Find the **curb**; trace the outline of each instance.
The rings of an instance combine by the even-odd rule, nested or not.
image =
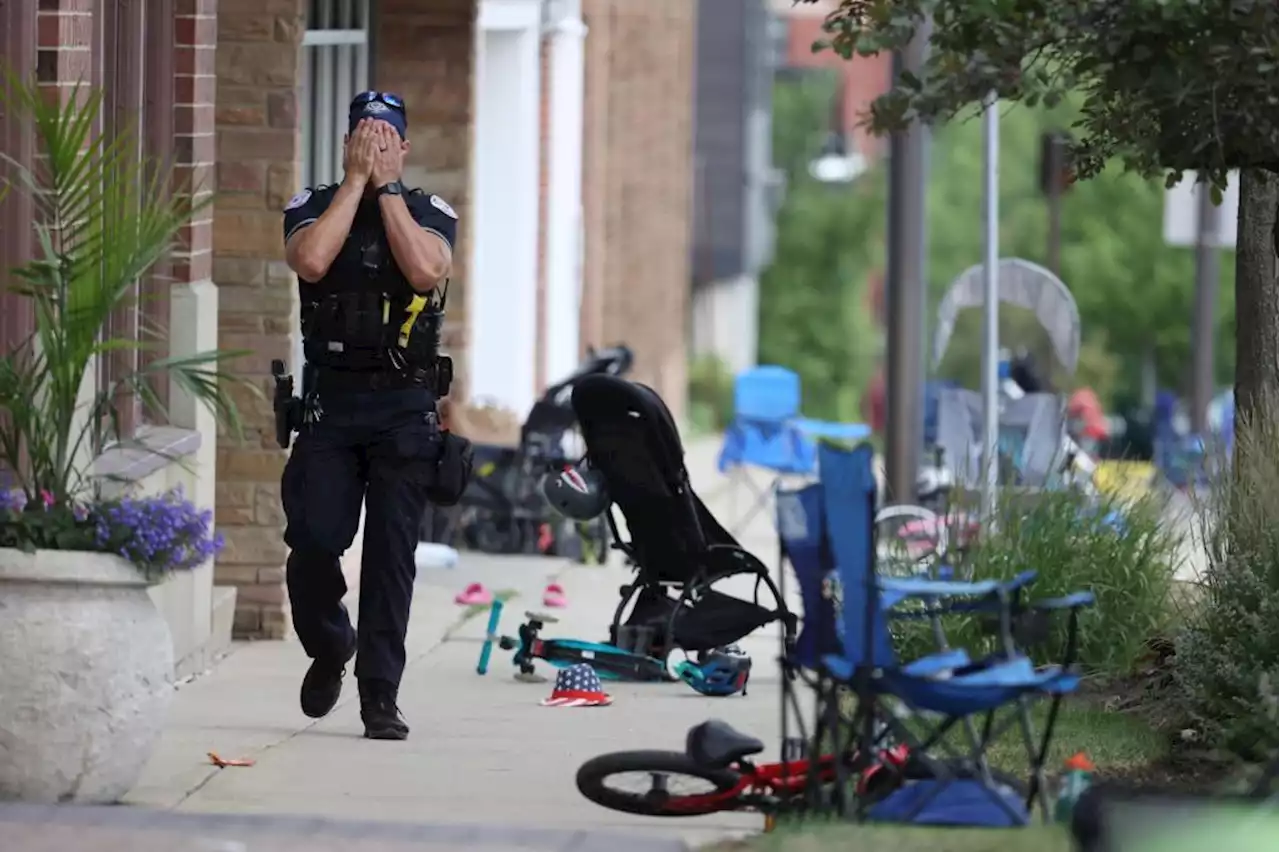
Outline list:
[[[329,845],[336,839],[351,841],[344,847],[352,852],[371,852],[394,845],[427,844],[441,848],[513,848],[552,852],[690,852],[684,841],[643,839],[616,833],[479,825],[414,824],[332,820],[282,816],[189,814],[134,808],[52,805],[0,804],[0,825],[21,825],[64,829],[68,827],[135,832],[138,841],[145,842],[149,832],[178,833],[191,838],[223,839],[225,847],[270,852],[279,847],[266,838],[273,837],[281,843],[309,838],[322,839]],[[288,850],[306,848],[288,843]],[[95,847],[87,845],[79,848],[87,852]],[[166,838],[154,838],[162,845]],[[64,852],[80,852],[64,848]]]

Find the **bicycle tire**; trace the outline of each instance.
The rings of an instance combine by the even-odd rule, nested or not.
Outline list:
[[[606,780],[612,775],[628,772],[637,773],[670,773],[699,778],[715,786],[717,792],[726,793],[738,786],[741,775],[732,769],[716,769],[699,764],[683,752],[663,751],[629,751],[604,754],[589,760],[580,767],[576,776],[576,787],[585,798],[607,809],[636,815],[662,817],[689,817],[731,810],[736,799],[711,800],[694,806],[672,808],[671,802],[694,798],[705,799],[705,793],[695,797],[670,797],[660,803],[648,797],[622,792],[608,788]]]

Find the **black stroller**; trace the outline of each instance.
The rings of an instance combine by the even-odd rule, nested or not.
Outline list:
[[[551,514],[536,486],[545,472],[579,460],[582,447],[572,447],[578,425],[569,399],[577,382],[590,375],[624,375],[633,365],[633,352],[624,345],[589,351],[585,360],[572,374],[550,387],[532,407],[521,429],[521,442],[516,448],[476,444],[473,479],[458,506],[443,514],[429,508],[419,538],[491,553],[539,553],[588,560],[602,560],[608,546],[608,528],[603,521],[578,528]]]
[[[678,431],[666,405],[651,388],[612,376],[599,375],[583,378],[572,391],[572,405],[586,445],[588,462],[602,474],[612,505],[605,515],[614,543],[636,570],[635,580],[624,587],[610,626],[610,643],[663,660],[675,647],[694,654],[733,643],[760,627],[778,620],[783,624],[788,648],[795,636],[797,619],[786,607],[766,565],[742,548],[711,514],[691,488],[683,461],[684,453]],[[747,601],[713,589],[713,584],[741,573],[755,578],[754,600]],[[624,516],[631,541],[623,541],[613,511],[616,506]],[[773,608],[760,603],[761,586],[768,587]],[[647,639],[634,644],[627,639],[639,635]]]

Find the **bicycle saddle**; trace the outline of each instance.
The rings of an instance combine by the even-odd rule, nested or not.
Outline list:
[[[702,765],[714,768],[723,768],[746,757],[760,753],[766,748],[761,740],[738,731],[722,720],[709,720],[690,729],[686,741],[686,754],[696,762]]]

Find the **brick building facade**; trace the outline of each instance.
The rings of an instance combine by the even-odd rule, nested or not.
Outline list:
[[[78,79],[102,85],[109,96],[108,121],[133,121],[148,154],[177,163],[178,178],[218,194],[212,212],[184,227],[174,261],[146,286],[170,326],[175,352],[219,348],[247,352],[227,366],[259,391],[230,387],[244,417],[245,436],[219,435],[205,414],[175,397],[172,424],[200,432],[196,495],[211,506],[227,543],[198,600],[170,620],[208,624],[212,585],[235,590],[235,631],[245,637],[275,638],[288,631],[279,483],[286,454],[274,444],[270,360],[296,361],[298,344],[296,280],[284,263],[280,210],[308,178],[325,171],[315,151],[339,146],[346,89],[316,89],[317,68],[336,77],[331,59],[349,48],[344,61],[364,63],[345,84],[399,92],[409,104],[411,151],[404,180],[445,197],[460,216],[445,343],[459,366],[455,397],[468,398],[474,330],[496,318],[477,313],[473,259],[504,251],[504,233],[477,234],[474,216],[477,31],[484,7],[529,4],[541,12],[544,28],[578,6],[570,0],[360,0],[331,4],[293,0],[153,0],[125,5],[99,0],[0,0],[0,59],[62,94]],[[509,356],[541,361],[556,326],[547,316],[549,279],[565,273],[567,255],[580,255],[579,305],[571,316],[578,348],[626,341],[636,350],[636,377],[658,388],[678,414],[683,410],[689,249],[694,10],[688,0],[580,0],[585,24],[581,152],[581,210],[571,212],[582,236],[565,243],[563,193],[551,204],[552,183],[569,167],[551,141],[540,146],[537,214],[526,225],[537,233],[537,335],[530,351]],[[0,211],[0,260],[15,265],[28,249],[20,224],[32,215],[20,197],[10,197]],[[0,293],[0,326],[7,341],[18,340],[30,324],[13,297]],[[31,154],[26,132],[0,117],[4,151]],[[358,16],[315,34],[317,7]],[[561,212],[559,242],[550,237],[544,219],[556,204]],[[544,369],[532,374],[533,393],[557,377]],[[543,94],[540,126],[547,127],[551,107]],[[564,97],[564,67],[560,66],[556,92]],[[544,51],[543,77],[556,76]],[[136,331],[142,317],[125,318]]]
[[[689,0],[583,0],[583,17],[587,26],[584,173],[585,263],[581,305],[583,342],[601,345],[627,341],[636,352],[634,379],[653,386],[667,402],[678,420],[684,415],[687,389],[687,346],[692,228],[694,51],[697,5]]]

